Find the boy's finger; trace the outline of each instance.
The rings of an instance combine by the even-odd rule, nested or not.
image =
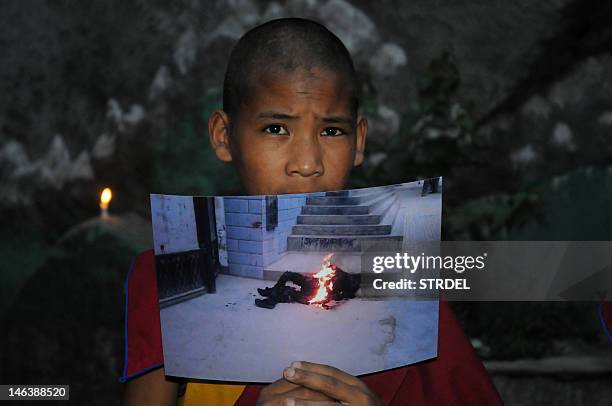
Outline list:
[[[268,396],[285,393],[295,389],[300,387],[299,386],[282,378],[278,380],[267,386],[262,389],[262,393]]]
[[[315,400],[295,399],[287,399],[285,402],[285,406],[339,406],[340,404],[335,401],[323,401]]]
[[[301,369],[290,367],[284,371],[285,380],[286,379],[296,384],[321,392],[331,398],[341,401],[348,402],[353,396],[354,392],[359,391],[361,388],[346,383],[330,375],[321,374]]]
[[[320,374],[330,376],[343,382],[349,385],[363,387],[364,383],[360,379],[345,372],[337,368],[331,366],[320,364],[303,361],[296,361],[291,364],[292,368],[302,369],[303,370]]]
[[[295,398],[319,400],[328,400],[329,398],[323,394],[289,382],[284,379],[281,379],[273,383],[264,387],[259,394],[256,404],[258,406],[283,406],[287,398],[297,399]]]
[[[333,399],[320,392],[307,388],[300,386],[296,388],[281,395],[283,398],[288,398],[304,400],[329,401],[335,401]]]

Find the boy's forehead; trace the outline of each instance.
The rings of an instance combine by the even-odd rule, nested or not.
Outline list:
[[[256,78],[248,96],[246,106],[252,112],[256,110],[283,109],[292,111],[296,109],[305,108],[316,111],[322,114],[337,114],[341,113],[351,115],[351,99],[352,93],[346,81],[337,74],[328,70],[316,68],[295,70],[288,72],[282,72],[274,71],[264,72]]]

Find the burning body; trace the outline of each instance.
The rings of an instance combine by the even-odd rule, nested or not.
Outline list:
[[[258,289],[260,295],[267,299],[255,299],[256,306],[271,309],[275,307],[277,303],[290,303],[313,304],[328,308],[328,302],[354,298],[361,282],[361,275],[347,273],[330,262],[331,254],[325,258],[322,268],[318,273],[311,275],[304,275],[299,273],[287,271],[283,273],[274,286],[270,288]],[[288,286],[288,281],[299,287]]]

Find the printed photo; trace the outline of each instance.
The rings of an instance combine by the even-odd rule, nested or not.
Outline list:
[[[361,375],[399,367],[437,356],[438,301],[421,301],[395,294],[381,299],[366,296],[362,274],[369,271],[362,263],[362,256],[369,251],[401,252],[410,241],[439,241],[441,231],[442,177],[401,184],[340,191],[290,195],[206,197],[151,195],[151,202],[165,370],[167,375],[210,380],[253,382],[271,382],[277,380],[290,362],[300,360],[333,365],[353,375]]]

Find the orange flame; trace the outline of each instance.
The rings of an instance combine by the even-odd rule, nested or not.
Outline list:
[[[101,192],[100,199],[100,208],[103,209],[107,209],[111,200],[112,200],[112,193],[111,189],[107,187]]]
[[[318,288],[316,294],[309,300],[308,304],[321,304],[326,301],[328,296],[331,292],[333,288],[333,278],[335,275],[336,266],[331,263],[331,259],[334,255],[334,253],[329,253],[323,260],[322,266],[320,271],[313,276],[318,279]]]

